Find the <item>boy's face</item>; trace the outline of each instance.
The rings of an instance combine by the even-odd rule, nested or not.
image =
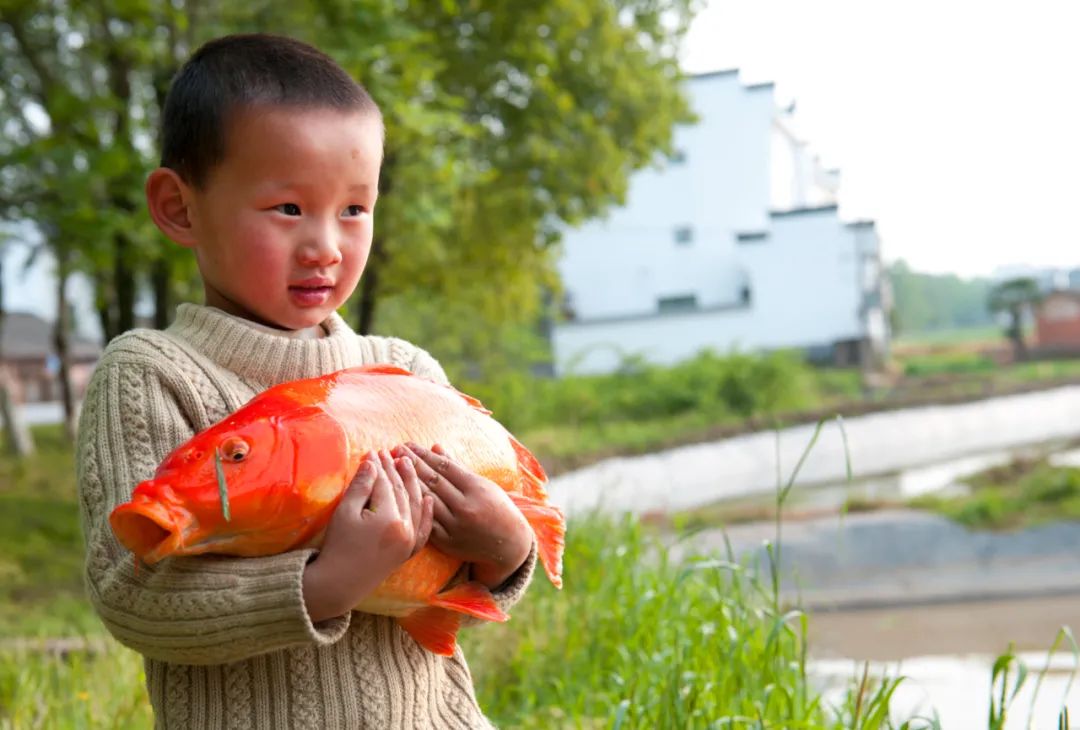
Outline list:
[[[198,266],[205,285],[206,304],[260,323],[292,331],[318,325],[353,293],[370,252],[382,152],[381,121],[372,113],[267,106],[243,110],[234,115],[227,132],[225,159],[214,167],[202,189],[192,189],[188,211]]]

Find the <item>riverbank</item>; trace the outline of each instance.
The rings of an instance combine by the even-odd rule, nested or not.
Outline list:
[[[935,405],[879,412],[825,424],[802,463],[797,480],[800,490],[896,473],[916,467],[931,467],[959,459],[1052,442],[1066,444],[1080,437],[1080,384],[947,405]],[[818,426],[809,423],[772,432],[755,432],[716,441],[683,446],[646,455],[610,458],[552,479],[549,490],[554,501],[573,514],[597,509],[633,512],[637,514],[666,513],[698,507],[722,500],[774,492],[779,480],[785,482],[813,439]]]

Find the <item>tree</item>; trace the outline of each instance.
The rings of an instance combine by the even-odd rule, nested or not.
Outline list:
[[[892,311],[894,331],[904,334],[946,329],[958,329],[987,326],[993,324],[993,318],[987,307],[988,295],[992,282],[983,278],[961,278],[953,274],[930,274],[913,271],[902,258],[888,267],[895,303]]]
[[[1041,298],[1040,288],[1034,279],[1027,277],[1020,277],[1002,281],[994,286],[989,292],[988,307],[994,313],[1007,313],[1009,318],[1005,333],[1013,345],[1015,360],[1020,361],[1027,359],[1028,351],[1024,336],[1024,314],[1029,312],[1032,304]]]
[[[0,193],[10,202],[0,214],[49,224],[72,269],[86,271],[96,283],[101,323],[109,337],[131,326],[137,286],[153,286],[157,324],[163,325],[176,293],[190,295],[191,257],[162,240],[142,212],[142,180],[155,163],[157,121],[167,84],[187,53],[212,36],[253,28],[288,33],[325,49],[371,90],[384,111],[388,133],[374,248],[353,307],[356,326],[364,333],[378,328],[378,314],[385,301],[452,298],[492,330],[536,316],[541,288],[557,286],[554,263],[561,228],[598,215],[623,199],[629,174],[669,151],[673,125],[693,120],[682,91],[676,51],[698,0],[532,0],[511,5],[485,0],[398,3],[385,0],[257,0],[239,5],[178,0],[101,0],[95,3],[66,3],[59,0],[0,0],[0,112],[6,117],[6,141],[0,144]]]

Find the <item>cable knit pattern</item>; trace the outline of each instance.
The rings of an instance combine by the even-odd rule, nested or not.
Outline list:
[[[136,483],[151,476],[157,464],[175,446],[235,410],[261,390],[281,382],[363,364],[390,363],[437,382],[447,383],[442,367],[424,351],[398,338],[359,337],[335,314],[323,323],[325,337],[307,340],[260,327],[212,308],[185,304],[178,308],[176,322],[166,331],[134,330],[114,340],[106,349],[89,384],[80,419],[77,468],[82,526],[86,542],[86,582],[90,598],[109,631],[121,642],[145,655],[148,690],[158,728],[226,730],[256,728],[491,728],[478,707],[462,653],[446,659],[425,653],[389,618],[357,613],[314,624],[307,615],[302,596],[302,573],[314,551],[302,550],[261,558],[210,556],[170,559],[153,566],[136,566],[108,527],[107,516],[116,505],[128,500]],[[532,577],[536,551],[494,598],[505,611],[520,599]]]

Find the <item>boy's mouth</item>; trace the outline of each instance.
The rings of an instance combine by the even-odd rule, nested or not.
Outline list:
[[[290,285],[288,289],[290,296],[294,302],[301,306],[319,306],[325,303],[330,297],[334,289],[333,281],[323,277],[313,277]]]

